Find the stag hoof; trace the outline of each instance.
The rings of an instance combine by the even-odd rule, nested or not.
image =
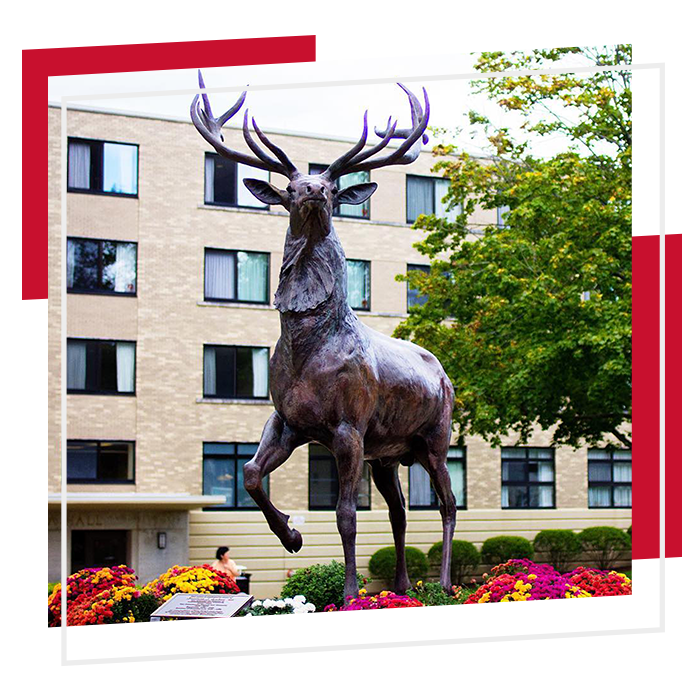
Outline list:
[[[282,542],[285,549],[291,553],[297,553],[301,548],[303,543],[303,539],[301,533],[295,529],[291,529],[287,535]]]

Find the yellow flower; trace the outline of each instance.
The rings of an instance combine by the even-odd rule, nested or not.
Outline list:
[[[365,588],[362,588],[358,590],[359,595],[365,595],[367,591],[366,590]]]
[[[418,586],[422,586],[423,585],[423,581],[421,580],[419,580],[416,585]]]

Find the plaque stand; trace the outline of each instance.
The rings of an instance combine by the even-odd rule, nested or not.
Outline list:
[[[150,617],[150,622],[160,622],[163,618],[188,619],[229,618],[234,616],[251,603],[254,597],[246,593],[228,594],[195,594],[177,593],[152,613]]]

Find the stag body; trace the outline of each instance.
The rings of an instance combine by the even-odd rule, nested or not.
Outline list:
[[[388,504],[397,555],[395,590],[403,593],[410,585],[405,562],[405,504],[398,477],[398,465],[420,462],[429,474],[440,501],[443,529],[442,585],[449,589],[452,538],[457,515],[446,464],[454,396],[452,386],[436,357],[419,346],[378,333],[362,323],[347,303],[345,255],[332,223],[333,208],[340,203],[360,204],[377,189],[374,183],[355,185],[339,192],[335,184],[339,174],[415,159],[420,149],[420,138],[427,125],[429,106],[423,113],[416,98],[410,92],[413,129],[400,132],[389,122],[378,145],[363,152],[367,134],[366,114],[363,134],[357,145],[320,175],[302,175],[252,122],[261,141],[279,158],[276,162],[252,140],[244,119],[245,140],[258,157],[258,167],[285,172],[290,184],[284,191],[264,181],[244,180],[249,190],[264,203],[282,205],[291,213],[275,305],[281,315],[281,334],[270,363],[271,394],[276,410],[267,422],[256,454],[244,469],[245,486],[266,517],[269,526],[290,553],[302,547],[302,535],[287,525],[289,516],[276,509],[263,489],[263,478],[286,461],[296,447],[314,441],[327,447],[336,459],[339,477],[339,494],[336,513],[345,556],[345,595],[357,595],[355,550],[357,498],[364,460],[369,461],[373,480]],[[249,164],[251,157],[228,150],[217,128],[241,106],[244,97],[218,121],[213,118],[205,95],[205,112],[196,112],[196,98],[191,111],[195,126],[221,154]],[[368,159],[392,138],[404,138],[403,144],[388,157]]]

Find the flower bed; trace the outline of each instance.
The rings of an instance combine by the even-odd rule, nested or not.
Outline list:
[[[292,598],[276,599],[274,598],[254,601],[251,606],[241,614],[246,615],[259,616],[266,615],[293,614],[299,614],[315,612],[316,608],[314,604],[306,601],[305,595],[298,595]]]
[[[593,597],[609,595],[626,595],[631,593],[631,582],[627,577],[616,572],[606,572],[580,567],[569,574],[561,574],[548,564],[536,564],[527,559],[512,559],[505,563],[495,566],[489,575],[485,575],[486,581],[465,600],[466,604]]]
[[[239,593],[240,589],[232,578],[226,574],[218,571],[206,564],[201,566],[192,566],[188,567],[174,566],[156,579],[148,583],[144,588],[144,592],[152,594],[162,602],[169,600],[175,593],[199,593],[232,594]]]
[[[416,599],[405,595],[398,595],[389,591],[383,591],[377,595],[373,596],[367,596],[365,590],[361,588],[360,595],[356,598],[348,598],[345,604],[339,608],[332,604],[325,607],[324,612],[338,611],[361,610],[396,608],[424,607],[423,603]]]
[[[67,622],[69,626],[76,626],[121,623],[130,623],[148,621],[152,612],[160,605],[160,601],[154,596],[137,589],[132,586],[123,586],[102,590],[91,597],[83,596],[75,601],[68,611]]]
[[[120,565],[109,568],[94,568],[81,570],[67,577],[67,585],[66,589],[68,612],[78,599],[83,603],[102,591],[117,587],[133,586],[137,578],[133,570],[124,565]],[[48,598],[48,623],[49,627],[61,626],[61,584],[56,584]]]

